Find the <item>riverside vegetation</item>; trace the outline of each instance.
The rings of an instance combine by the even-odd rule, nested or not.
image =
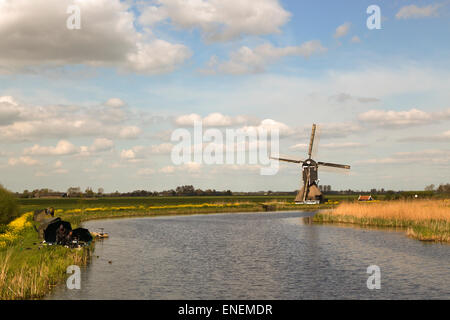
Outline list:
[[[334,210],[327,210],[317,213],[313,219],[314,222],[329,223],[340,223],[355,224],[363,226],[389,227],[394,228],[401,228],[405,230],[408,236],[423,241],[450,242],[450,199],[440,199],[438,200],[403,200],[375,202],[345,202],[340,205]]]

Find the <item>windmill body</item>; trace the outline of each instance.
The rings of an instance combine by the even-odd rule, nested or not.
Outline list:
[[[316,130],[316,126],[317,125],[313,124],[308,153],[308,158],[305,160],[297,160],[285,158],[272,158],[281,161],[302,164],[302,186],[297,195],[295,199],[295,203],[300,204],[317,204],[322,202],[323,198],[322,194],[318,186],[319,181],[318,176],[318,172],[319,166],[323,166],[344,169],[350,169],[349,165],[336,164],[334,163],[319,162],[312,159],[312,152],[315,138]]]

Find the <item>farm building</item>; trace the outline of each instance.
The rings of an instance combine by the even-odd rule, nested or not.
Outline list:
[[[358,197],[358,201],[372,201],[374,200],[372,196],[370,195],[367,196],[361,195]]]

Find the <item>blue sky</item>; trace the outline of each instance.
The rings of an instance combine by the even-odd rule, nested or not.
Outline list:
[[[450,40],[450,1],[283,1],[271,0],[223,2],[216,0],[105,1],[7,0],[0,3],[0,154],[0,183],[15,191],[47,187],[63,191],[71,186],[103,188],[107,191],[162,190],[189,183],[202,188],[242,190],[295,190],[299,184],[299,167],[284,163],[276,176],[261,176],[257,166],[195,165],[175,166],[170,159],[171,134],[188,114],[203,118],[216,114],[214,128],[262,127],[265,119],[272,121],[283,133],[280,143],[280,153],[304,158],[308,132],[313,122],[320,124],[322,131],[318,160],[350,164],[353,170],[347,175],[320,171],[321,184],[331,184],[334,189],[422,189],[427,185],[449,182],[450,154]],[[381,7],[381,30],[368,30],[366,8],[373,4]],[[81,29],[71,30],[66,28],[67,6],[74,4],[80,7]]]

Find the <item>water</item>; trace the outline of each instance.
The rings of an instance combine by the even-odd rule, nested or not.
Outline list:
[[[58,287],[47,299],[338,299],[450,299],[450,245],[430,244],[407,238],[403,232],[364,229],[329,225],[312,225],[304,222],[304,217],[312,214],[301,212],[278,212],[274,213],[248,213],[121,219],[85,222],[85,227],[94,230],[103,226],[111,238],[96,243],[96,248],[91,262],[88,267],[81,270],[81,290],[68,290],[64,284]],[[369,265],[378,265],[381,270],[381,290],[369,290],[366,283],[369,276],[366,272]]]

